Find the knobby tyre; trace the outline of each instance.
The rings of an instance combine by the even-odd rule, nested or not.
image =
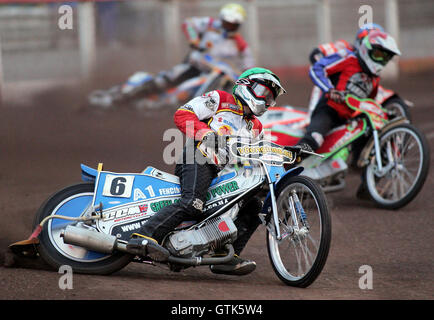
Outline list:
[[[377,167],[374,148],[371,152],[372,157],[369,164],[364,169],[364,182],[370,197],[378,207],[386,209],[399,209],[406,205],[415,198],[423,186],[428,175],[430,159],[430,153],[429,146],[425,137],[417,128],[410,124],[401,124],[382,133],[379,138],[380,142],[380,152],[382,159],[383,168],[388,168],[387,173],[382,176],[377,174]]]
[[[295,176],[290,178],[286,184],[280,186],[276,192],[276,198],[279,220],[280,231],[283,239],[279,241],[267,230],[267,246],[269,258],[274,271],[280,280],[289,286],[302,287],[307,287],[312,284],[322,271],[328,256],[331,240],[331,221],[326,200],[324,193],[318,185],[311,179],[305,176]],[[303,229],[302,214],[297,214],[295,220],[291,213],[291,202],[290,197],[294,198],[294,191],[304,211],[304,220],[307,221],[308,228]],[[299,231],[291,233],[291,229],[297,228],[297,224]],[[274,226],[273,217],[269,223]],[[294,202],[292,206],[295,207]]]

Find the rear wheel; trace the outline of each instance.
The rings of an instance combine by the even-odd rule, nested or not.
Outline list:
[[[398,117],[404,117],[411,121],[411,117],[410,108],[405,102],[405,101],[400,98],[396,96],[394,97],[389,99],[383,103],[382,107],[390,112],[391,118]]]
[[[425,181],[428,174],[430,157],[429,146],[423,134],[413,126],[409,124],[401,124],[386,131],[379,136],[380,144],[380,151],[382,159],[383,172],[378,172],[374,149],[371,152],[372,155],[370,164],[365,167],[364,172],[364,179],[366,186],[371,198],[379,207],[387,209],[397,209],[402,207],[409,203],[420,191]]]
[[[41,256],[49,265],[56,269],[63,265],[67,265],[71,266],[74,272],[92,274],[109,274],[119,270],[125,266],[132,260],[133,256],[123,253],[107,254],[91,251],[81,247],[65,244],[62,237],[60,236],[61,232],[68,225],[76,223],[68,220],[54,218],[47,221],[44,226],[39,238],[40,243],[38,249]],[[52,215],[59,215],[73,217],[80,217],[92,203],[94,188],[94,183],[82,183],[70,186],[58,192],[51,197],[41,206],[36,215],[34,223],[35,228],[45,217]]]
[[[280,231],[282,240],[278,240],[271,232],[267,231],[267,244],[269,257],[274,270],[281,281],[288,285],[298,287],[306,287],[313,283],[322,271],[327,259],[331,241],[331,218],[328,211],[325,195],[318,185],[310,178],[303,176],[294,176],[289,179],[287,183],[276,191],[276,198]],[[270,224],[274,227],[274,222],[272,218]]]

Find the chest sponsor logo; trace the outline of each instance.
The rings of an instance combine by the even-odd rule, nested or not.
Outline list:
[[[367,98],[371,93],[373,89],[373,82],[371,78],[369,76],[362,72],[358,72],[351,76],[347,83],[346,88],[349,92],[355,95],[360,98]]]
[[[233,134],[233,130],[230,126],[226,125],[223,125],[222,127],[221,125],[217,131],[217,133],[221,136],[227,135],[231,135]]]
[[[237,105],[231,104],[232,103],[223,102],[225,103],[221,103],[221,108],[224,109],[229,109],[237,112],[241,112],[241,108]]]

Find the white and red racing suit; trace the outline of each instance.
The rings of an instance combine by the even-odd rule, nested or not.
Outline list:
[[[261,138],[263,134],[262,123],[253,115],[249,117],[244,116],[243,107],[232,94],[219,90],[214,90],[191,100],[177,110],[174,116],[174,121],[177,127],[188,137],[200,141],[204,135],[211,131],[213,131],[220,135],[234,135],[252,139],[252,140]]]
[[[228,33],[222,26],[221,20],[210,17],[192,17],[186,19],[182,25],[182,29],[190,45],[193,49],[184,61],[171,69],[160,73],[155,80],[159,88],[173,87],[187,80],[197,76],[202,72],[207,72],[209,68],[206,64],[201,63],[203,51],[217,61],[224,61],[233,67],[235,71],[241,72],[255,66],[255,60],[248,44],[240,33]]]
[[[201,50],[206,50],[209,55],[218,60],[222,60],[235,63],[239,69],[244,70],[254,67],[255,61],[250,48],[247,42],[239,32],[233,33],[228,33],[222,26],[222,20],[210,17],[192,17],[186,19],[182,26],[182,29],[189,43]]]
[[[201,140],[203,136],[211,130],[220,134],[233,134],[241,137],[257,139],[262,136],[262,124],[255,116],[249,117],[244,116],[242,104],[238,103],[234,96],[223,91],[215,90],[193,99],[178,109],[174,116],[174,121],[177,127],[188,137],[195,139],[195,146]],[[138,233],[156,239],[159,243],[170,232],[183,221],[190,219],[200,220],[204,218],[202,214],[206,200],[207,191],[213,179],[217,177],[218,171],[215,165],[208,163],[200,163],[196,160],[191,163],[184,162],[176,164],[175,173],[180,178],[181,192],[181,200],[163,208],[157,214],[152,216],[142,227]],[[260,223],[259,216],[254,213],[259,213],[262,207],[262,203],[257,197],[251,197],[241,208],[235,223],[238,230],[237,239],[233,244],[235,252],[238,256]],[[187,157],[186,152],[187,148],[184,148],[183,159]],[[203,156],[199,152],[199,157]]]

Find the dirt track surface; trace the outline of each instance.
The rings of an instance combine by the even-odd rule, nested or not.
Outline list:
[[[181,299],[204,300],[210,299],[227,300],[363,299],[433,299],[434,205],[434,171],[431,170],[424,187],[415,200],[403,209],[396,211],[379,210],[367,201],[359,200],[354,196],[360,179],[355,172],[348,177],[346,191],[328,195],[332,218],[332,246],[323,272],[308,289],[298,289],[285,286],[274,273],[267,256],[264,227],[260,226],[242,255],[257,261],[257,269],[252,274],[237,278],[212,274],[206,266],[188,269],[180,273],[173,273],[164,268],[133,263],[111,276],[94,276],[74,274],[72,290],[60,290],[58,284],[61,274],[49,270],[39,261],[21,261],[13,268],[0,267],[0,299],[149,299],[164,300]],[[166,143],[161,143],[164,130],[173,126],[171,111],[156,113],[150,118],[134,110],[116,110],[109,112],[95,112],[82,107],[82,97],[87,92],[77,89],[67,89],[47,93],[35,98],[33,105],[3,106],[1,111],[0,142],[1,157],[0,162],[0,213],[0,262],[4,262],[4,254],[9,243],[27,238],[31,232],[34,214],[42,202],[54,192],[66,186],[80,181],[80,162],[96,168],[97,162],[104,162],[105,169],[120,172],[139,172],[148,164],[171,172],[173,168],[162,163],[161,154]],[[432,73],[423,75],[411,75],[388,85],[416,104],[413,110],[414,122],[426,134],[432,149],[434,140],[434,109],[432,92],[434,77]],[[310,90],[309,79],[286,81],[288,93],[281,102],[305,106]],[[373,290],[359,289],[359,268],[363,265],[370,265],[373,271]]]

